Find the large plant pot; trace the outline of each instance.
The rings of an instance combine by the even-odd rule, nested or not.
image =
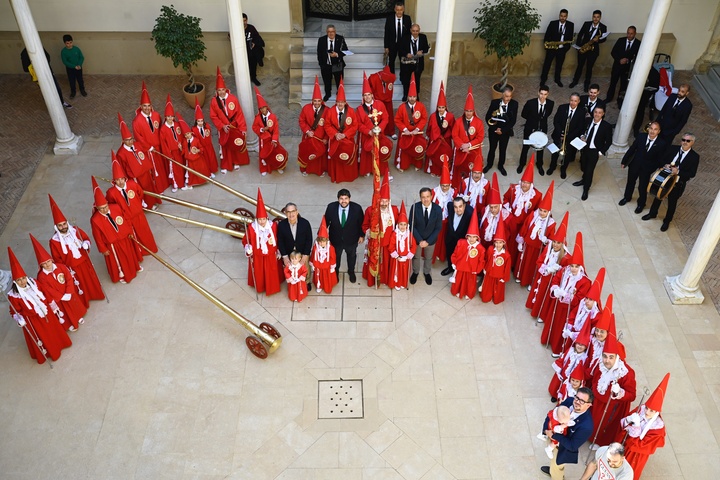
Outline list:
[[[491,88],[491,96],[492,100],[502,98],[502,93],[499,89],[501,85],[500,83],[495,83]],[[514,87],[511,83],[507,83],[506,87],[507,86],[513,89],[514,91]]]
[[[195,86],[198,91],[194,93],[187,91],[187,84],[183,89],[183,94],[186,101],[191,108],[195,109],[195,103],[196,97],[200,106],[203,107],[206,96],[206,90],[205,85],[199,82],[195,82]],[[201,87],[198,90],[197,87]]]

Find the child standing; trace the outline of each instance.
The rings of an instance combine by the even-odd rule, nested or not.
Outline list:
[[[212,141],[210,124],[205,124],[203,113],[197,98],[196,97],[195,112],[195,123],[192,129],[194,136],[198,138],[202,146],[203,154],[209,170],[210,172],[210,178],[215,178],[215,174],[218,170],[218,162]]]
[[[62,61],[65,66],[71,90],[70,99],[73,99],[76,95],[76,82],[79,87],[81,95],[84,97],[87,95],[82,74],[82,66],[84,62],[84,57],[81,50],[78,47],[73,45],[73,39],[71,35],[67,34],[63,36],[63,40],[65,47],[61,52],[61,57]]]
[[[486,303],[492,300],[494,304],[498,304],[504,301],[505,297],[505,283],[510,279],[511,265],[511,258],[506,248],[505,229],[504,222],[498,222],[497,228],[494,237],[494,245],[489,247],[486,255],[485,268],[486,273],[483,285],[480,286],[481,296],[481,300]]]
[[[302,262],[302,254],[296,251],[294,251],[289,254],[290,264],[285,267],[284,271],[288,287],[288,295],[290,300],[296,302],[300,302],[309,295],[308,294],[306,283],[306,279],[308,272],[306,267]]]
[[[408,220],[404,203],[402,201],[397,226],[390,237],[389,246],[390,256],[388,286],[397,290],[406,288],[409,278],[409,261],[414,257],[414,253],[416,249],[416,243],[415,239],[410,233],[408,227]]]
[[[477,215],[473,214],[471,218],[465,239],[460,239],[451,257],[451,261],[454,272],[448,281],[451,283],[451,294],[459,298],[463,295],[465,300],[474,298],[476,290],[478,275],[482,272],[485,265],[485,250],[480,241]]]
[[[335,273],[336,265],[336,256],[334,247],[329,242],[329,237],[324,215],[319,229],[318,236],[312,250],[310,263],[313,269],[313,282],[318,292],[324,291],[328,294],[332,292],[333,287],[337,284],[338,280]]]

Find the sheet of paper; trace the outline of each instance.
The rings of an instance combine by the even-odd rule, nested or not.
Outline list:
[[[602,34],[600,38],[600,39],[604,39],[608,37],[610,34],[610,32],[605,32],[607,33]]]
[[[556,153],[556,152],[560,151],[560,148],[558,147],[553,143],[549,143],[546,148],[552,154]]]
[[[582,150],[587,144],[578,137],[576,138],[569,143],[578,150]]]
[[[348,50],[349,51],[343,51],[342,54],[343,52],[345,56],[350,56],[355,54],[353,52]]]

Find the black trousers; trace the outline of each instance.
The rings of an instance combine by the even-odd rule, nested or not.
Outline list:
[[[336,251],[336,274],[339,275],[342,255],[345,251],[347,258],[348,272],[354,272],[356,263],[357,255],[357,249],[358,243],[350,246],[337,245],[333,245]]]
[[[257,79],[256,72],[258,63],[256,58],[249,50],[247,53],[248,60],[249,70],[251,81]]]
[[[76,82],[81,92],[85,92],[84,79],[83,81],[82,69],[78,70],[71,68],[66,68],[66,72],[68,77],[70,88],[71,95],[75,96],[76,92]]]
[[[666,198],[667,204],[667,211],[663,222],[669,224],[672,220],[674,216],[679,198],[683,195],[686,186],[686,182],[678,181],[673,189]],[[662,201],[655,198],[651,206],[649,214],[657,217],[660,205]]]
[[[545,58],[542,69],[540,83],[545,84],[546,83],[552,62],[555,61],[554,79],[556,82],[560,82],[562,69],[567,51],[567,45],[565,48],[554,50],[546,50]]]
[[[448,268],[452,269],[452,263],[451,258],[459,240],[455,238],[451,239],[446,235],[445,239],[445,243]],[[448,221],[452,221],[453,217],[449,217]]]
[[[321,75],[323,80],[325,92],[325,96],[330,96],[332,91],[332,83],[333,77],[335,81],[336,89],[339,87],[340,81],[343,75],[344,71],[336,72],[332,72],[332,65],[321,65]]]
[[[494,162],[496,148],[499,146],[499,154],[498,167],[503,167],[506,159],[506,151],[510,136],[505,134],[498,135],[494,131],[490,131],[488,135],[489,137],[489,149],[487,157],[487,167],[491,167]]]
[[[638,207],[644,207],[647,200],[647,189],[649,182],[649,180],[654,170],[649,171],[638,166],[633,169],[632,164],[628,168],[628,177],[624,193],[624,199],[629,202],[632,198],[636,183],[638,183],[638,199],[637,203]]]
[[[417,64],[400,64],[400,79],[403,86],[403,95],[402,100],[403,102],[407,100],[408,92],[411,80],[412,74],[415,73],[415,80],[418,97],[419,100],[420,96],[420,80],[422,71],[416,71]]]
[[[398,50],[397,45],[393,45],[387,50],[389,50],[388,55],[388,65],[391,73],[395,74],[395,69],[396,59],[398,55]]]
[[[594,64],[598,57],[597,53],[593,51],[582,54],[578,53],[578,62],[576,70],[573,79],[573,83],[578,83],[582,73],[583,67],[586,66],[584,85],[586,89],[591,82],[592,75],[592,71]]]
[[[583,187],[584,192],[588,192],[592,184],[595,169],[599,159],[599,151],[596,149],[590,149],[589,147],[582,150],[581,157],[581,163]]]
[[[610,84],[607,93],[607,101],[614,99],[615,90],[619,82],[619,88],[618,95],[627,90],[628,80],[629,64],[624,65],[614,62],[612,67]]]
[[[523,145],[519,159],[519,167],[525,167],[527,160],[527,155],[529,151],[532,146],[528,145]],[[544,149],[535,152],[535,165],[539,168],[543,167],[544,150]]]

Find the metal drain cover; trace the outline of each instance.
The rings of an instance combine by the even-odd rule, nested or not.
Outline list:
[[[320,380],[318,383],[318,396],[319,400],[318,419],[355,419],[364,417],[363,406],[363,391],[362,380]]]

